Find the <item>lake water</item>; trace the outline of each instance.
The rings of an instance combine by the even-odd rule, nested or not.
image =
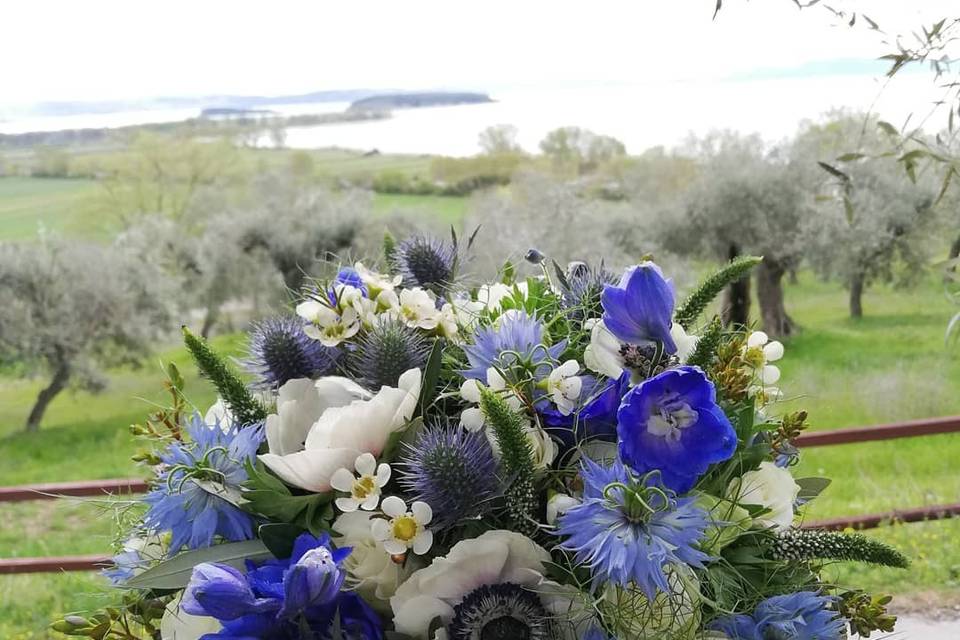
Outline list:
[[[936,96],[928,76],[918,74],[899,78],[881,94],[877,79],[864,76],[846,76],[634,85],[562,90],[516,90],[491,93],[495,103],[397,110],[390,119],[290,128],[285,143],[290,148],[337,147],[399,153],[415,153],[463,156],[478,152],[478,134],[490,125],[511,124],[519,129],[519,143],[532,152],[547,132],[561,126],[575,125],[618,138],[635,154],[654,145],[676,146],[691,133],[703,133],[712,129],[730,129],[759,134],[771,142],[793,135],[802,120],[815,118],[834,107],[865,111],[872,103],[881,116],[898,125],[913,111],[918,119]],[[0,132],[119,126],[149,122],[175,121],[198,115],[197,109],[45,118],[0,123]],[[322,103],[310,105],[274,105],[267,108],[286,114],[333,112],[347,107],[342,103]],[[270,144],[265,137],[260,144]]]

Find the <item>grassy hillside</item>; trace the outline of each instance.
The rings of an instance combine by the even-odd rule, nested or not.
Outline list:
[[[788,288],[788,307],[803,331],[788,342],[781,385],[791,398],[782,408],[807,408],[816,429],[864,425],[910,418],[960,413],[960,395],[954,391],[960,379],[960,354],[943,348],[943,326],[953,310],[940,294],[938,281],[932,277],[914,292],[879,288],[870,291],[864,300],[867,317],[860,321],[847,319],[844,291],[803,274],[799,285]],[[66,394],[54,401],[42,432],[28,436],[19,431],[39,382],[0,379],[0,484],[123,476],[135,472],[127,458],[134,447],[125,427],[148,411],[147,399],[159,399],[160,370],[152,363],[140,371],[115,372],[110,389],[102,395]],[[816,518],[955,501],[960,489],[955,460],[960,459],[960,434],[806,450],[799,474],[832,476],[834,483],[807,513]],[[65,501],[0,506],[0,516],[7,524],[0,535],[0,556],[15,556],[106,552],[113,537],[113,512],[91,502]],[[920,590],[960,590],[960,519],[953,521],[897,526],[870,533],[904,548],[915,564],[908,572],[838,564],[831,570],[837,579],[880,591],[908,593]],[[103,601],[101,580],[91,574],[0,576],[0,638],[45,638],[44,626],[52,613],[92,606]],[[189,375],[188,393],[200,408],[206,407],[212,397],[210,389],[196,378],[182,351],[172,348],[155,361],[175,359]],[[218,348],[235,354],[243,341],[235,335],[217,339]]]
[[[41,229],[77,237],[105,237],[109,221],[98,218],[96,196],[99,188],[95,182],[82,179],[48,179],[12,177],[0,177],[0,240],[19,240],[35,238]]]

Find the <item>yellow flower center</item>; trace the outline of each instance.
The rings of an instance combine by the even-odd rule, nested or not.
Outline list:
[[[375,480],[372,476],[365,475],[354,481],[352,488],[352,497],[358,500],[363,500],[370,496],[377,488]]]
[[[744,359],[751,367],[758,368],[764,365],[765,359],[765,355],[761,347],[749,347],[744,354]]]
[[[394,538],[404,542],[409,542],[417,535],[418,525],[415,519],[410,515],[405,515],[395,518],[392,522],[392,529]]]

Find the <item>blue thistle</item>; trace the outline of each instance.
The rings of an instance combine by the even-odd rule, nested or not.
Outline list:
[[[432,507],[434,516],[432,526],[441,529],[449,527],[461,520],[479,516],[484,512],[489,500],[499,493],[498,466],[489,442],[482,432],[472,432],[448,425],[436,425],[421,433],[413,445],[404,445],[405,450],[399,466],[402,470],[399,479],[400,484],[414,500],[424,501]]]
[[[192,442],[174,442],[160,457],[164,465],[153,489],[143,500],[149,506],[144,522],[148,529],[157,532],[170,531],[172,535],[169,549],[171,556],[184,547],[192,549],[211,546],[217,537],[231,542],[254,538],[253,518],[229,501],[205,489],[193,480],[218,482],[228,490],[238,490],[247,479],[244,463],[254,458],[264,436],[262,425],[248,426],[242,429],[236,423],[225,430],[218,425],[207,425],[199,414],[194,414],[186,429]]]
[[[439,294],[454,281],[457,263],[457,251],[455,246],[431,237],[415,235],[397,245],[392,255],[394,266],[403,278],[404,287],[421,287],[430,289]]]
[[[599,316],[602,310],[600,299],[605,285],[613,285],[617,283],[616,275],[605,269],[602,263],[597,269],[583,262],[573,262],[568,265],[567,271],[560,285],[563,306],[571,311],[572,318],[580,319]]]
[[[350,354],[346,364],[347,369],[364,385],[372,389],[378,389],[383,386],[396,386],[399,378],[405,371],[415,368],[423,368],[429,356],[432,343],[427,338],[398,320],[384,320],[376,324],[360,338],[354,351]]]
[[[543,324],[534,316],[518,311],[513,311],[500,317],[496,325],[486,326],[478,329],[473,338],[473,343],[462,347],[472,368],[460,372],[465,377],[487,382],[487,369],[494,366],[504,370],[516,365],[523,365],[538,379],[548,376],[566,347],[566,340],[551,346],[544,343],[546,333]]]
[[[304,378],[314,378],[330,374],[336,366],[340,353],[337,349],[324,346],[319,341],[309,338],[303,331],[303,320],[290,316],[278,316],[255,324],[249,338],[249,356],[244,362],[245,367],[259,378],[259,386],[269,388],[278,388],[291,379]]]

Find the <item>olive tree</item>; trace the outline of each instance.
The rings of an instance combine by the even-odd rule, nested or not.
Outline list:
[[[551,160],[557,169],[572,170],[578,175],[594,171],[602,165],[626,156],[626,149],[622,142],[610,136],[600,135],[585,129],[570,126],[556,129],[548,133],[539,145],[541,152]]]
[[[118,248],[46,239],[38,243],[0,244],[0,329],[0,360],[29,374],[44,374],[48,380],[36,399],[26,421],[26,431],[38,430],[49,403],[70,385],[94,391],[105,385],[104,367],[139,363],[155,339],[171,326],[171,318],[165,282],[145,261]]]

